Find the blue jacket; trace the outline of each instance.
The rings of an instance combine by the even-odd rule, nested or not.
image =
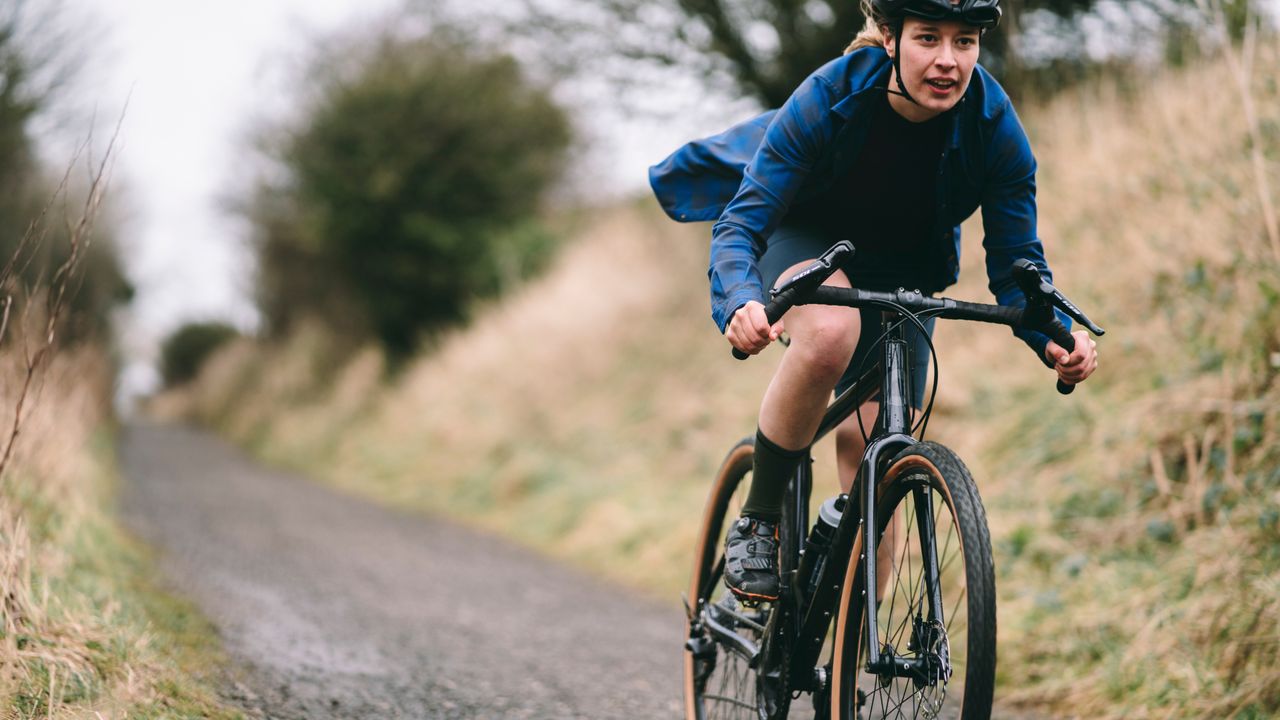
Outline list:
[[[888,84],[891,64],[882,48],[864,48],[830,61],[807,78],[779,110],[767,112],[715,136],[688,143],[650,170],[650,183],[663,209],[677,222],[714,221],[709,272],[713,318],[722,333],[735,310],[751,300],[765,301],[763,284],[755,263],[766,247],[766,242],[793,205],[823,195],[857,158],[869,126],[871,100]],[[964,97],[950,114],[953,122],[938,166],[936,250],[945,255],[947,287],[959,277],[960,224],[981,205],[989,287],[1000,305],[1020,305],[1026,302],[1009,273],[1014,259],[1027,258],[1048,275],[1043,247],[1036,233],[1035,161],[1024,131],[1004,90],[981,66],[976,68]],[[1046,335],[1015,330],[1043,361]],[[1059,318],[1070,329],[1070,319],[1059,312]]]

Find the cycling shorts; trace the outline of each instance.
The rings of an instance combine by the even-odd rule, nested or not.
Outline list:
[[[803,226],[784,222],[768,240],[766,251],[757,264],[766,287],[775,287],[781,279],[780,275],[793,265],[819,257],[836,241],[825,234]],[[836,386],[836,394],[840,393],[852,386],[862,372],[876,363],[881,358],[881,311],[873,308],[860,309],[862,330],[850,364]],[[930,362],[929,346],[924,336],[914,324],[907,321],[905,335],[911,347],[911,375],[912,405],[920,410],[923,405]],[[935,318],[922,321],[932,338]],[[892,290],[897,288],[865,287],[870,290]],[[872,398],[879,400],[879,393]]]

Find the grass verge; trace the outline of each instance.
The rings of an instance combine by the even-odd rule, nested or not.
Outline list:
[[[94,350],[87,348],[54,356],[33,410],[24,419],[23,436],[0,493],[0,581],[4,582],[0,612],[0,704],[5,718],[237,718],[241,715],[223,705],[212,689],[223,662],[211,627],[192,606],[157,587],[149,553],[120,528],[112,512],[116,477],[106,390],[109,386],[106,364]]]

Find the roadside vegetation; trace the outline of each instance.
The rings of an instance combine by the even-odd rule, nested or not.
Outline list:
[[[1280,710],[1280,299],[1280,233],[1275,212],[1280,146],[1280,95],[1272,72],[1242,77],[1248,66],[1274,67],[1280,56],[1274,37],[1258,45],[1251,61],[1247,36],[1244,55],[1117,83],[1061,96],[1028,120],[1043,167],[1040,193],[1047,218],[1044,235],[1062,243],[1054,255],[1065,286],[1108,327],[1101,368],[1086,397],[1064,401],[969,366],[949,405],[948,426],[995,434],[982,441],[978,476],[996,480],[983,488],[1001,547],[1002,657],[1005,695],[1085,717],[1274,717]],[[983,347],[976,367],[996,367]]]
[[[1084,84],[1021,112],[1040,160],[1041,230],[1061,286],[1106,328],[1100,372],[1069,399],[1056,396],[1050,375],[1004,330],[956,325],[938,331],[944,381],[931,434],[968,459],[990,512],[1000,575],[1001,698],[1062,717],[1272,717],[1280,706],[1280,306],[1280,251],[1272,222],[1280,141],[1280,92],[1271,73],[1257,72],[1240,84],[1240,56]],[[546,275],[479,312],[473,325],[450,332],[387,381],[380,347],[369,343],[338,368],[320,362],[340,340],[313,325],[269,344],[240,339],[216,354],[190,388],[157,399],[156,411],[210,424],[272,462],[302,470],[338,487],[395,505],[459,517],[673,600],[686,579],[689,550],[708,478],[731,443],[752,430],[759,394],[781,351],[736,364],[705,315],[705,228],[672,225],[646,200],[592,212],[569,230],[572,238]],[[949,296],[986,297],[977,222],[972,224],[962,283]],[[1255,42],[1255,68],[1280,65],[1275,42]]]
[[[258,148],[267,168],[245,192],[240,205],[252,228],[258,263],[257,293],[268,335],[282,338],[303,324],[315,324],[355,342],[376,341],[394,362],[408,357],[439,331],[467,320],[474,303],[511,288],[547,265],[555,239],[537,221],[536,211],[561,169],[572,133],[569,119],[543,86],[533,81],[511,55],[471,42],[447,27],[409,36],[395,20],[385,26],[359,27],[318,43],[298,78],[300,105],[288,117],[271,119],[258,132]]]
[[[219,348],[237,337],[240,332],[228,323],[217,321],[198,321],[184,324],[168,336],[161,347],[159,364],[161,375],[166,386],[175,386],[192,380],[197,374],[202,364]]]
[[[109,338],[111,312],[132,295],[112,243],[115,233],[105,198],[117,142],[84,142],[64,168],[49,168],[40,158],[30,127],[54,107],[78,67],[56,5],[50,3],[14,3],[0,10],[0,718],[237,718],[208,689],[219,659],[213,632],[191,607],[168,596],[154,584],[151,557],[122,531],[114,515],[115,471],[111,398],[114,371]]]
[[[0,702],[5,718],[234,718],[240,715],[226,709],[212,690],[221,656],[213,631],[194,608],[164,592],[155,582],[151,555],[122,531],[114,514],[116,480],[110,400],[112,367],[106,355],[93,346],[57,352],[41,370],[39,385],[28,398],[20,436],[0,487],[0,584],[3,594],[0,618]],[[26,367],[9,348],[0,359],[4,432],[8,435]]]
[[[220,660],[213,632],[194,610],[156,587],[149,555],[123,532],[114,516],[115,473],[111,400],[113,365],[95,321],[78,312],[74,296],[93,257],[94,225],[104,197],[111,150],[90,171],[91,183],[81,193],[69,188],[65,179],[12,248],[0,273],[0,705],[6,718],[86,717],[231,717],[209,688]],[[52,208],[65,209],[84,195],[74,215],[54,223]]]

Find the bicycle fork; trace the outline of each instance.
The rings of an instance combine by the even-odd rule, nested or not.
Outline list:
[[[939,569],[936,549],[932,490],[927,487],[916,487],[912,489],[916,512],[916,523],[920,538],[923,583],[927,602],[923,612],[917,607],[907,648],[916,655],[912,658],[902,657],[891,645],[881,645],[878,635],[877,618],[878,608],[876,570],[876,548],[873,540],[868,546],[865,558],[866,594],[867,671],[885,680],[896,677],[910,678],[919,686],[946,683],[952,674],[945,630],[945,620],[939,588]]]
[[[892,646],[881,645],[877,625],[879,583],[877,579],[878,537],[875,519],[876,497],[882,447],[874,444],[864,456],[859,474],[863,491],[863,548],[865,608],[867,645],[866,671],[882,678],[904,677],[912,679],[919,685],[949,680],[951,673],[949,654],[945,648],[945,635],[936,551],[932,491],[928,486],[912,488],[920,539],[928,617],[923,617],[917,608],[908,649],[916,653],[914,658],[901,657]],[[884,345],[884,382],[880,423],[886,440],[906,438],[908,444],[915,441],[911,436],[909,351],[901,329],[895,328]]]

